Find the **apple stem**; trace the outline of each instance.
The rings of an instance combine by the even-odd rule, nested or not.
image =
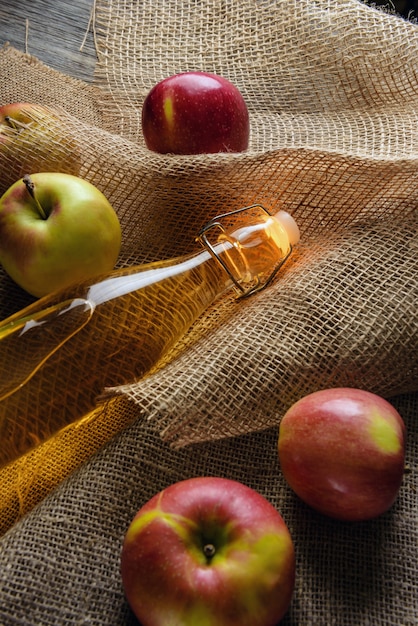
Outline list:
[[[24,128],[27,128],[27,124],[19,121],[9,116],[5,116],[5,121],[13,130],[18,131]]]
[[[203,551],[205,556],[208,560],[212,559],[215,554],[216,550],[214,545],[212,544],[206,544],[205,546],[204,544]]]
[[[25,185],[28,192],[33,199],[37,207],[37,208],[41,215],[42,219],[46,220],[48,216],[47,215],[44,210],[39,201],[35,195],[35,187],[33,182],[31,178],[27,173],[23,178],[23,181]]]

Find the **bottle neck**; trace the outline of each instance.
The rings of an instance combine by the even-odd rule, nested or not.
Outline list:
[[[244,223],[232,229],[216,228],[216,238],[212,244],[208,238],[199,238],[206,248],[202,251],[183,257],[149,264],[136,270],[131,268],[125,276],[119,274],[92,286],[86,297],[96,304],[142,289],[152,284],[175,282],[183,292],[187,291],[201,303],[202,311],[218,297],[235,287],[239,295],[246,294],[264,285],[288,256],[292,248],[288,223],[283,224],[277,215],[271,215],[264,210],[256,211],[250,220],[247,215]]]
[[[135,267],[120,271],[90,286],[85,294],[85,298],[96,306],[107,302],[153,286],[157,288],[160,284],[162,288],[169,283],[177,284],[177,288],[199,296],[205,306],[211,303],[216,297],[232,287],[233,281],[217,260],[205,249],[204,251],[164,261],[150,263],[144,266]]]
[[[286,259],[292,250],[291,234],[287,225],[282,223],[278,216],[273,216],[267,213],[257,214],[257,215],[240,227],[230,231],[224,230],[222,226],[216,223],[217,238],[214,243],[210,242],[208,237],[201,238],[226,275],[230,278],[230,286],[234,286],[241,295],[245,295],[261,288],[267,283]]]

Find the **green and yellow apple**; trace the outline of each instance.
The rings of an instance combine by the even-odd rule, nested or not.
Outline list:
[[[110,203],[100,190],[84,179],[66,173],[42,172],[26,176],[14,183],[0,198],[0,262],[4,269],[14,281],[30,294],[39,297],[112,270],[119,255],[121,243],[121,229],[118,217]]]
[[[20,102],[0,105],[0,169],[2,173],[0,184],[0,193],[4,192],[12,184],[27,172],[64,172],[78,175],[80,171],[81,152],[76,140],[70,130],[63,113],[57,109],[34,103]]]
[[[352,388],[332,388],[318,391],[305,396],[291,406],[282,419],[279,427],[278,450],[282,472],[289,485],[302,500],[316,510],[333,518],[348,521],[368,520],[376,517],[388,510],[394,503],[401,485],[404,472],[405,446],[405,425],[402,418],[393,406],[383,398],[368,391]]]
[[[121,574],[127,600],[143,626],[276,626],[288,609],[294,589],[295,567],[294,547],[288,528],[278,511],[258,492],[237,481],[216,477],[197,477],[175,483],[154,496],[137,513],[126,532],[121,555]]]
[[[190,154],[228,152],[242,152],[248,148],[250,128],[249,115],[246,103],[239,89],[225,78],[209,72],[185,72],[165,78],[153,87],[145,98],[142,109],[142,129],[146,145],[149,149],[159,153]]]

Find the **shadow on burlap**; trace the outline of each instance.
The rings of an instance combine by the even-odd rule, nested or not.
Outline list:
[[[124,599],[119,574],[119,553],[124,532],[135,511],[160,488],[185,477],[208,474],[228,476],[256,488],[278,507],[292,531],[297,555],[297,580],[293,602],[284,624],[413,624],[417,622],[415,569],[417,538],[416,473],[417,362],[417,189],[418,143],[417,26],[350,0],[255,3],[184,2],[125,3],[97,1],[95,23],[98,61],[94,88],[69,79],[8,47],[0,54],[1,101],[33,100],[59,111],[48,141],[33,148],[30,134],[11,150],[1,152],[2,190],[25,169],[60,169],[82,175],[103,190],[119,214],[124,235],[119,267],[176,256],[195,249],[194,237],[202,225],[217,213],[258,202],[273,210],[287,209],[299,222],[303,241],[270,288],[242,302],[229,296],[213,305],[148,377],[107,389],[102,401],[86,418],[52,436],[42,432],[42,423],[61,427],[83,401],[83,385],[65,389],[73,404],[62,410],[62,395],[50,393],[70,366],[65,352],[27,388],[24,402],[14,397],[7,408],[19,420],[33,419],[43,444],[0,469],[2,510],[0,624],[135,624]],[[291,494],[280,473],[276,451],[278,423],[288,405],[314,389],[343,385],[365,388],[389,398],[405,418],[408,430],[408,471],[396,506],[376,521],[350,525],[333,522],[308,510]],[[222,74],[239,86],[250,108],[252,134],[247,154],[176,157],[151,154],[142,143],[139,108],[146,93],[156,81],[173,72],[202,68]],[[3,318],[31,301],[2,274],[0,286],[0,305]],[[108,326],[130,333],[130,323],[122,301],[108,311]],[[40,124],[43,136],[52,126]]]

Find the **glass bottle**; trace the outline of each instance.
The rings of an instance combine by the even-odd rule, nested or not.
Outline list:
[[[298,227],[291,216],[282,210],[273,216],[258,204],[218,216],[209,222],[196,237],[202,247],[194,253],[176,258],[117,270],[91,283],[78,285],[42,298],[0,323],[0,467],[47,439],[63,427],[79,419],[94,407],[98,397],[105,387],[131,382],[144,376],[174,345],[206,309],[221,295],[233,288],[240,297],[245,297],[266,286],[287,258],[299,237]]]

